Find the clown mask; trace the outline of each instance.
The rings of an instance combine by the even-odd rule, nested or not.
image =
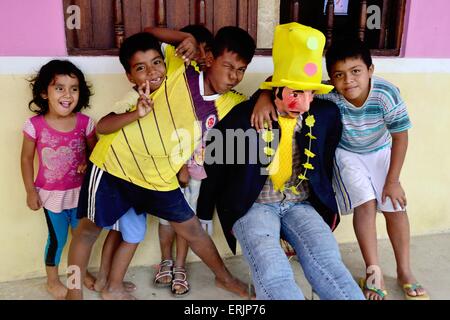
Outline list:
[[[286,87],[282,88],[277,88],[275,92],[275,104],[280,115],[287,116],[292,118],[296,118],[300,115],[309,110],[310,104],[312,102],[314,95],[313,91],[309,90],[297,90]],[[281,91],[281,100],[280,97],[280,89]]]

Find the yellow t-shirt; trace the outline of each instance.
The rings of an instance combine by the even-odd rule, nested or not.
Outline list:
[[[198,96],[198,87],[203,85],[199,80],[199,73],[190,65],[187,70],[182,59],[174,56],[174,46],[166,46],[165,51],[167,75],[160,88],[150,95],[154,102],[154,109],[146,116],[129,124],[118,131],[111,134],[101,136],[89,159],[98,167],[115,176],[147,189],[162,191],[170,191],[179,187],[176,175],[183,165],[191,156],[201,141],[205,121],[211,120],[211,116],[206,119],[209,114],[214,111],[219,121],[235,106],[247,98],[233,91],[218,96],[216,100],[211,102],[204,102]],[[135,110],[138,94],[134,90],[126,95],[125,99],[116,104],[114,110]],[[211,108],[211,103],[214,110],[205,113],[205,108]]]

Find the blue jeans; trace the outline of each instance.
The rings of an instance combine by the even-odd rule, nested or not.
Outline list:
[[[286,299],[304,299],[304,295],[296,283],[292,269],[287,257],[280,245],[280,233],[294,248],[305,275],[314,290],[322,300],[342,299],[351,300],[365,300],[362,292],[343,263],[340,254],[338,245],[329,227],[313,207],[307,202],[294,203],[294,202],[283,201],[275,203],[265,204],[255,203],[246,214],[234,224],[233,231],[241,246],[244,255],[250,266],[257,298],[281,300]]]

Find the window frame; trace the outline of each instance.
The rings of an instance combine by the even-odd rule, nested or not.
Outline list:
[[[355,19],[359,19],[358,24],[352,32],[359,34],[360,39],[364,39],[368,32],[367,23],[367,8],[372,4],[380,5],[381,9],[381,23],[379,31],[377,48],[371,48],[371,54],[374,56],[400,56],[401,52],[402,40],[404,28],[407,0],[349,0],[349,7],[355,8],[359,5],[358,11],[353,10],[353,14],[358,13],[358,17],[353,16],[348,20]],[[302,1],[297,0],[280,0],[280,23],[285,23],[294,21],[302,23]],[[327,0],[324,25],[320,28],[326,36],[327,40],[326,49],[330,45],[334,35],[333,35],[336,20],[341,18],[334,14],[329,14],[334,11],[334,0]],[[391,43],[390,47],[384,47],[387,41]],[[318,0],[322,3],[325,5],[325,0]],[[317,20],[324,19],[321,15]]]
[[[235,25],[247,30],[256,42],[257,32],[257,22],[258,0],[236,0],[232,1],[212,0],[63,0],[63,7],[65,20],[71,15],[67,11],[68,6],[75,5],[80,8],[81,29],[72,29],[65,28],[67,48],[69,55],[77,55],[92,56],[107,55],[118,56],[119,47],[124,38],[137,32],[142,31],[144,27],[151,26],[165,27],[177,29],[189,24],[203,24],[214,33],[224,25]],[[134,19],[137,15],[140,19]]]

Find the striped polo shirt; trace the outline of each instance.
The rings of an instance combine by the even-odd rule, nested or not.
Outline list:
[[[342,148],[349,151],[363,154],[377,151],[386,147],[390,147],[392,142],[391,133],[397,133],[407,130],[412,127],[407,111],[406,106],[400,95],[399,89],[389,82],[378,77],[373,76],[371,80],[371,88],[368,97],[362,107],[356,107],[339,94],[334,90],[329,94],[316,96],[319,98],[331,100],[336,103],[339,108],[343,125],[343,130],[341,139],[338,147]]]
[[[201,141],[203,131],[222,119],[233,107],[247,98],[233,90],[222,95],[216,95],[214,99],[205,99],[201,94],[203,86],[198,69],[191,65],[186,68],[182,59],[175,57],[173,47],[168,45],[165,49],[165,58],[167,73],[166,78],[159,89],[151,94],[154,104],[152,112],[140,119],[111,134],[101,136],[89,159],[100,168],[115,176],[147,189],[159,191],[170,191],[179,187],[176,175],[182,166],[191,156]],[[133,111],[139,94],[134,91],[127,94],[126,99],[120,102],[122,110]],[[115,110],[121,109],[116,105]]]

